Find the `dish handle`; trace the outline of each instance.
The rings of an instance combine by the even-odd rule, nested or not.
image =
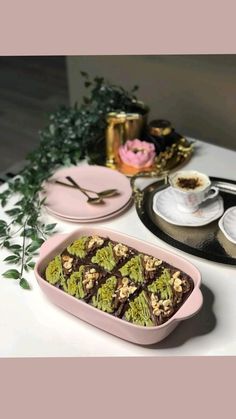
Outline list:
[[[160,180],[164,179],[166,184],[168,183],[168,176],[169,172],[164,170],[162,171],[158,170],[147,172],[140,172],[132,177],[130,181],[131,186],[132,190],[132,193],[136,206],[140,208],[143,200],[143,191],[137,187],[135,181],[139,178],[156,178]]]
[[[68,234],[66,234],[58,233],[48,238],[41,246],[39,251],[40,257],[40,258],[45,256],[49,251],[50,249],[61,242]]]
[[[191,317],[197,313],[201,308],[203,303],[203,296],[201,291],[199,288],[195,288],[194,293],[194,295],[190,295],[188,299],[185,302],[179,311],[180,312],[176,314],[175,320],[179,320],[178,321],[187,319]]]

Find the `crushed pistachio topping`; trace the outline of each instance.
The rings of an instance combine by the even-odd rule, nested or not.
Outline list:
[[[131,302],[130,301],[128,310],[125,313],[125,319],[128,321],[138,325],[145,326],[153,326],[154,324],[151,318],[150,313],[148,302],[147,298],[144,291],[142,291],[139,296],[134,299],[135,300]]]
[[[133,285],[129,285],[129,279],[127,278],[123,278],[121,282],[121,283],[116,291],[117,295],[118,293],[118,298],[121,299],[127,298],[137,290],[137,287]]]
[[[60,285],[63,289],[65,292],[69,292],[68,291],[67,279],[64,277],[62,277],[60,284]]]
[[[106,312],[111,313],[114,311],[114,295],[117,284],[117,278],[114,276],[112,276],[98,289],[97,294],[92,297],[92,305],[97,308],[101,310]]]
[[[162,263],[162,261],[154,257],[148,256],[149,255],[144,255],[144,266],[146,271],[155,271],[157,267],[161,265]]]
[[[118,243],[118,244],[114,246],[113,250],[114,250],[116,256],[119,257],[126,257],[128,253],[128,247],[120,243]]]
[[[104,239],[100,238],[102,237],[96,236],[92,236],[89,240],[87,246],[88,250],[90,250],[95,246],[100,246],[104,243]]]
[[[67,248],[68,252],[72,255],[74,255],[80,258],[84,258],[86,256],[87,252],[86,244],[88,240],[88,237],[86,236],[82,236],[80,239],[76,240],[70,245]]]
[[[46,280],[50,283],[54,285],[61,282],[62,281],[64,277],[63,275],[62,268],[61,257],[58,255],[49,263],[46,269],[45,274]]]
[[[95,256],[93,256],[91,260],[93,264],[94,263],[95,263],[102,267],[111,273],[112,269],[116,266],[116,262],[113,253],[112,245],[109,242],[108,246],[101,248],[103,249],[98,249]]]
[[[121,272],[122,276],[128,277],[136,282],[143,282],[144,279],[142,266],[141,257],[139,254],[138,256],[136,256],[131,259],[121,268],[118,270]]]
[[[157,295],[151,294],[151,305],[153,309],[153,313],[155,316],[159,316],[161,315],[165,317],[170,315],[173,310],[173,305],[171,300],[169,299],[163,300],[159,300]]]
[[[171,284],[171,275],[169,270],[168,269],[164,269],[162,273],[152,284],[148,285],[148,290],[153,293],[156,294],[160,294],[161,298],[161,299],[165,300],[170,299],[173,297],[173,292]]]
[[[85,289],[84,291],[83,283],[82,283],[84,275],[85,268],[82,264],[82,266],[80,266],[79,271],[72,273],[67,283],[68,287],[68,293],[73,296],[75,296],[79,299],[84,298],[86,294]]]

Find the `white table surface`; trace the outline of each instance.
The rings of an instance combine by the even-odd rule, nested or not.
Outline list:
[[[122,215],[112,220],[97,224],[123,232],[170,250],[185,257],[197,266],[202,275],[202,289],[204,300],[204,304],[200,313],[191,319],[184,321],[162,342],[151,347],[139,346],[122,340],[92,326],[65,312],[51,303],[40,289],[32,272],[27,277],[32,287],[32,291],[25,291],[13,280],[0,277],[0,357],[66,357],[89,356],[173,356],[204,355],[236,355],[236,271],[235,267],[204,260],[187,254],[170,246],[153,235],[139,220],[134,206]],[[232,151],[206,143],[197,142],[194,156],[184,168],[199,170],[209,175],[227,178],[236,180],[236,152]],[[78,225],[58,221],[59,232],[68,232],[78,227]],[[55,222],[54,218],[45,214],[45,222]],[[0,268],[1,273],[7,269],[8,265],[1,263]],[[6,250],[1,250],[1,261],[7,254]],[[4,217],[1,209],[0,218]]]

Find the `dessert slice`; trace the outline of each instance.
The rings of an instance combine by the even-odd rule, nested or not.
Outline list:
[[[160,276],[155,279],[152,283],[147,286],[147,289],[149,293],[150,301],[152,309],[152,312],[155,317],[156,324],[159,325],[163,323],[169,319],[173,315],[184,301],[184,294],[188,294],[191,289],[191,283],[185,274],[185,278],[181,275],[180,271],[176,271],[172,269],[164,268]]]
[[[126,260],[132,255],[134,254],[133,250],[123,244],[109,241],[107,245],[97,250],[95,255],[92,257],[91,262],[97,264],[108,272],[112,272],[112,271]]]
[[[159,276],[150,284],[146,284],[144,289],[134,300],[130,302],[124,315],[124,319],[135,324],[145,326],[156,326],[165,323],[179,308],[185,298],[184,294],[188,295],[191,290],[192,286],[190,278],[185,274],[175,270],[164,268]]]
[[[140,254],[133,257],[120,268],[119,271],[122,276],[123,277],[127,277],[135,283],[139,283],[139,284],[143,283],[145,278],[144,273],[144,269],[142,261],[142,255]]]
[[[69,245],[65,251],[65,254],[69,254],[69,256],[74,256],[79,259],[81,260],[85,259],[85,257],[93,253],[95,250],[103,245],[106,239],[103,238],[95,235],[96,236],[82,236]]]
[[[174,313],[176,310],[172,299],[159,299],[158,295],[151,293],[151,295],[149,295],[152,314],[154,318],[155,325],[160,325],[167,321]]]
[[[45,279],[51,284],[64,289],[64,291],[68,291],[67,290],[66,278],[63,271],[62,260],[60,255],[58,255],[51,261],[50,261],[45,271]]]
[[[91,304],[95,307],[99,309],[108,313],[113,313],[115,310],[114,298],[115,292],[117,285],[117,278],[114,276],[110,276],[106,281],[98,290],[96,294],[92,297],[92,301]]]
[[[144,290],[132,301],[130,301],[128,306],[124,314],[123,318],[129,322],[141,326],[155,326],[155,320],[153,316],[152,315],[152,311],[150,306],[150,302],[147,294]]]
[[[174,294],[174,298],[175,304],[181,304],[191,292],[193,289],[193,282],[186,274],[182,272],[177,270],[173,271],[173,269],[170,269],[171,278],[170,281],[171,286],[172,284]]]
[[[144,283],[149,281],[155,278],[160,269],[161,264],[162,266],[162,261],[152,256],[147,255],[143,254],[138,254],[133,257],[118,270],[122,276],[127,276],[136,283]]]
[[[72,273],[67,281],[67,291],[70,295],[74,296],[79,299],[89,300],[100,284],[104,279],[104,273],[100,270],[95,267],[91,267],[91,265],[81,265],[78,270]]]
[[[120,278],[113,275],[106,280],[106,282],[99,287],[96,294],[92,298],[91,304],[95,307],[110,314],[114,314],[119,317],[123,310],[125,304],[128,300],[130,296],[134,294],[137,291],[138,287],[127,278]]]
[[[149,255],[143,254],[145,255],[141,255],[142,263],[144,271],[144,277],[145,281],[149,282],[155,278],[162,268],[163,264],[162,260],[159,259]]]

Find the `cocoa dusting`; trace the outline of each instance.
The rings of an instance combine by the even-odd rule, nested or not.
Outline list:
[[[182,178],[178,178],[177,183],[178,187],[182,188],[183,189],[192,189],[192,190],[197,188],[197,187],[201,186],[201,182],[199,178],[186,178],[180,177]]]

